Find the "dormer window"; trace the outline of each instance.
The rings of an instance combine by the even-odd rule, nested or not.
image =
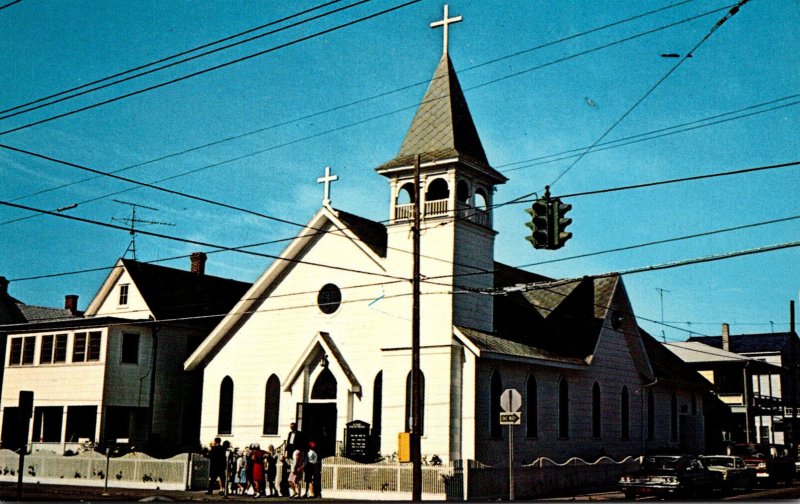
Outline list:
[[[127,306],[128,302],[129,284],[121,284],[119,287],[119,306]]]

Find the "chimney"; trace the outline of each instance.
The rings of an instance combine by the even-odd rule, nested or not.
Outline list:
[[[2,276],[0,276],[0,295],[5,295],[8,293],[8,289],[9,281],[6,277]]]
[[[722,349],[726,351],[730,351],[730,342],[729,323],[722,323]]]
[[[65,301],[64,308],[70,311],[72,315],[77,315],[78,309],[78,301],[79,295],[70,294],[65,296]]]
[[[191,272],[199,276],[204,276],[205,269],[205,265],[207,258],[207,254],[200,252],[195,252],[190,255],[191,263]]]

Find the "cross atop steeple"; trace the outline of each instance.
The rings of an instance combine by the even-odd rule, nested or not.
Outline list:
[[[317,179],[317,183],[324,183],[324,191],[323,206],[330,206],[330,182],[337,181],[339,177],[335,175],[331,175],[329,166],[325,166],[325,176]]]
[[[443,54],[448,54],[448,25],[454,23],[462,21],[462,16],[457,16],[449,19],[448,5],[446,3],[444,6],[444,15],[442,20],[431,23],[429,27],[434,28],[441,26],[443,27]]]

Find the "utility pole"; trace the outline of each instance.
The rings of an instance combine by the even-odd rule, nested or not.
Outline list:
[[[136,249],[135,236],[136,230],[135,228],[137,224],[148,225],[158,225],[175,226],[175,224],[166,222],[141,220],[136,217],[136,207],[157,211],[159,211],[159,209],[135,203],[115,199],[112,201],[122,204],[127,205],[131,207],[131,217],[121,218],[112,217],[113,220],[124,222],[130,225],[129,233],[131,236],[131,241],[122,257],[126,256],[128,252],[131,252],[133,260],[136,260]]]
[[[416,154],[414,168],[414,211],[412,235],[413,259],[412,286],[412,419],[410,455],[412,460],[412,501],[421,501],[422,492],[421,448],[420,431],[421,407],[420,394],[421,390],[420,383],[420,245],[420,216],[421,212],[420,195],[420,156]]]

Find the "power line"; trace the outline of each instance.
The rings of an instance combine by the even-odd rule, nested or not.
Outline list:
[[[3,135],[55,120],[134,96],[200,75],[266,54],[327,34],[337,31],[342,29],[395,11],[420,2],[423,0],[410,0],[400,5],[393,7],[314,33],[267,49],[194,72],[160,83],[79,108],[13,128],[0,132]]]
[[[693,121],[620,138],[606,142],[599,143],[589,154],[630,145],[644,141],[648,141],[715,125],[745,118],[798,105],[800,101],[792,102],[724,119],[714,120],[723,117],[728,116],[756,108],[793,98],[800,97],[799,93],[774,100]],[[501,170],[501,173],[507,173],[576,157],[588,147],[582,147],[504,164],[495,168],[524,164],[525,165]]]
[[[14,0],[4,5],[0,6],[0,10],[2,10],[9,7],[21,2],[23,0]]]
[[[558,175],[550,184],[551,187],[556,183],[567,173],[593,148],[600,142],[630,114],[672,74],[707,41],[714,32],[725,22],[739,11],[740,7],[747,3],[750,0],[740,0],[737,5],[731,8],[728,13],[723,16],[699,42],[690,50],[662,77],[651,87],[647,90],[643,96],[638,100],[624,113],[590,146],[569,166]]]
[[[691,239],[747,229],[772,224],[792,221],[800,219],[800,215],[797,215],[788,217],[748,224],[736,226],[676,237],[608,249],[576,255],[531,263],[517,267],[522,268],[572,260],[576,259],[596,256],[611,253],[630,250]]]
[[[239,41],[229,44],[192,56],[126,77],[60,98],[0,116],[0,120],[6,119],[40,109],[119,84],[126,82],[204,57],[225,50],[308,23],[357,6],[373,0],[360,0],[355,3],[315,16]],[[263,26],[269,26],[317,9],[321,7],[316,7]],[[195,48],[180,54],[189,53],[199,49]],[[136,68],[141,69],[156,63],[152,63]],[[134,70],[130,70],[116,75],[124,75]],[[107,77],[98,82],[102,82],[115,77]],[[239,36],[235,35],[221,40],[225,40]],[[79,87],[84,88],[93,84],[91,83]],[[9,110],[13,110],[26,106],[22,105]],[[216,43],[215,42],[200,47],[207,47]],[[53,96],[62,95],[67,92],[62,92]],[[171,59],[178,56],[172,56],[165,59]],[[35,103],[47,99],[39,99]],[[256,30],[252,29],[245,33]]]
[[[322,4],[270,22],[199,46],[147,63],[77,86],[30,101],[4,110],[0,110],[0,114],[4,114],[79,90],[131,73],[177,58],[218,44],[280,23],[320,9],[342,1],[343,0],[332,0]],[[0,120],[17,115],[16,113],[11,115],[0,116]],[[51,102],[43,106],[51,105],[58,102]],[[19,113],[23,113],[36,109],[30,109]],[[90,92],[102,88],[96,88],[89,91]],[[80,95],[72,95],[69,99]]]
[[[109,173],[117,173],[166,159],[230,141],[320,115],[347,107],[413,87],[428,82],[424,81],[391,91],[308,115],[218,140],[121,168]],[[161,182],[187,175],[266,152],[316,138],[325,135],[393,115],[397,113],[416,108],[421,104],[417,103],[358,121],[287,142],[275,145],[233,158],[177,174],[156,182]],[[714,10],[645,32],[622,40],[627,41],[636,38],[708,15],[726,8]],[[601,49],[615,45],[619,41],[574,54],[533,68],[522,71],[524,73]],[[91,180],[96,177],[89,177],[77,181],[38,191],[28,195],[15,198],[14,201],[41,194]],[[472,88],[468,88],[467,91],[483,86],[488,83],[484,83]],[[0,223],[0,225],[18,221],[13,220]],[[97,200],[102,198],[82,202],[81,204]],[[476,68],[484,64],[480,64],[469,68]],[[598,29],[594,29],[583,33],[589,33]],[[36,216],[29,216],[21,219],[31,218]],[[106,196],[120,194],[113,193]]]
[[[387,274],[364,271],[355,269],[289,258],[263,253],[249,251],[239,247],[231,247],[223,246],[207,242],[141,230],[137,233],[169,240],[231,251],[293,263],[319,267],[359,274],[389,278],[396,280],[408,280],[408,279]],[[112,224],[79,217],[59,213],[10,202],[4,201],[0,201],[0,206],[4,206],[13,208],[42,213],[61,218],[91,224],[108,228],[122,230],[128,232],[128,228]]]

